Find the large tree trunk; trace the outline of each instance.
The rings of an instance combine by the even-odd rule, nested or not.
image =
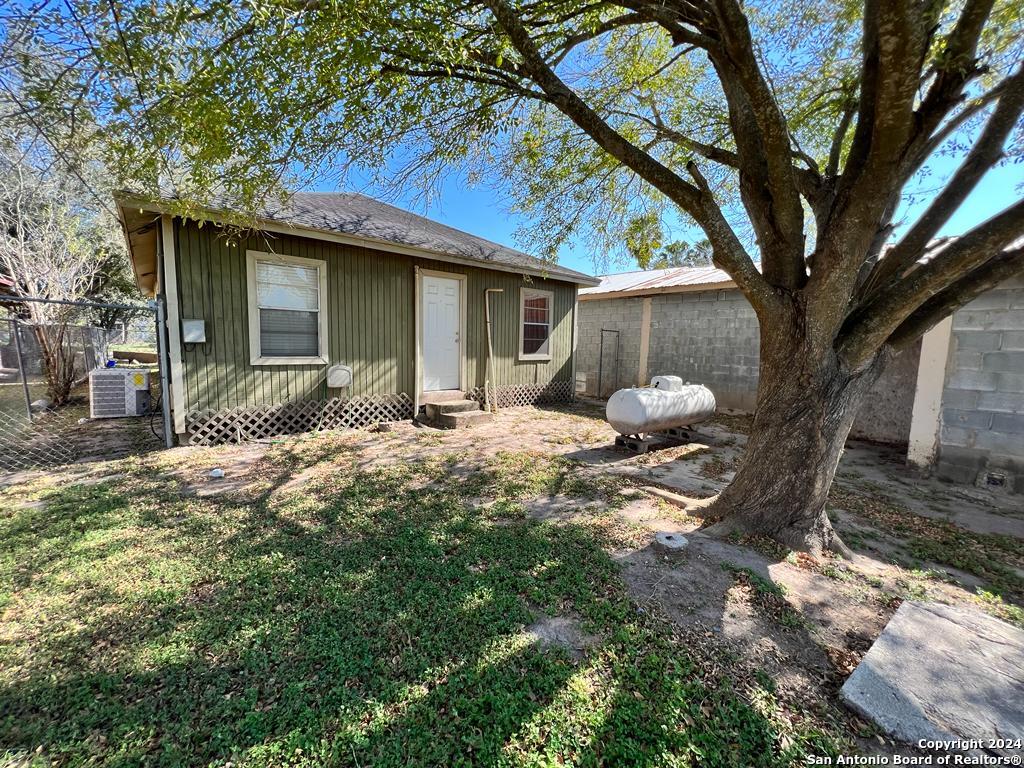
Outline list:
[[[825,549],[847,553],[826,515],[825,504],[846,439],[866,392],[877,379],[886,355],[882,352],[867,369],[854,375],[844,371],[832,349],[816,352],[803,331],[805,323],[784,323],[785,331],[778,327],[762,330],[761,364],[756,411],[743,460],[732,482],[710,506],[710,514],[724,518],[710,530],[719,533],[736,531],[766,535],[793,549],[819,554]]]

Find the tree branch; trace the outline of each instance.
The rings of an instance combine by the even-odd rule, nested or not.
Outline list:
[[[735,152],[696,140],[669,126],[664,122],[656,106],[651,104],[653,119],[637,113],[619,110],[618,114],[643,122],[653,129],[659,135],[680,146],[716,163],[735,169],[740,167],[739,159]]]
[[[837,185],[833,218],[842,230],[848,227],[864,230],[859,223],[870,220],[876,221],[889,202],[877,194],[878,189],[895,190],[900,161],[914,131],[914,104],[918,89],[928,38],[918,11],[908,3],[885,0],[866,0],[864,13],[863,60],[855,129],[847,162]],[[867,242],[854,244],[851,250],[861,251]],[[854,234],[840,231],[840,235]]]
[[[959,101],[965,85],[983,71],[977,65],[976,57],[978,42],[994,5],[994,0],[967,0],[954,28],[946,39],[934,80],[916,112],[920,134],[929,137],[952,107]]]
[[[924,303],[903,322],[890,336],[887,343],[897,349],[906,347],[944,318],[982,294],[1024,270],[1024,248],[1017,248],[1002,252]]]
[[[480,68],[469,68],[457,65],[452,66],[437,62],[430,66],[424,61],[421,68],[406,67],[396,63],[386,62],[381,67],[381,72],[391,72],[417,78],[450,78],[483,85],[488,85],[508,90],[521,97],[548,102],[545,93],[525,88],[511,79],[503,72],[490,71]],[[486,73],[487,77],[478,73]]]
[[[832,140],[824,174],[826,178],[833,178],[837,175],[841,159],[843,145],[853,119],[856,114],[856,102],[851,100],[845,106]]]
[[[877,252],[879,232],[887,227],[902,190],[901,161],[915,130],[914,106],[930,35],[925,15],[916,3],[893,0],[865,0],[861,77],[855,127],[845,167],[833,186],[834,193],[827,202],[828,212],[819,219],[819,231],[826,233],[815,256],[809,286],[811,294],[808,301],[809,310],[833,333],[839,333],[844,315],[834,312],[835,296],[850,297],[873,250]]]
[[[717,50],[720,42],[713,36],[709,34],[707,26],[711,20],[709,11],[705,8],[698,9],[694,4],[677,3],[675,7],[663,2],[645,2],[641,0],[617,0],[615,4],[623,8],[640,13],[646,18],[662,27],[669,34],[674,46],[687,45],[692,46],[708,51]],[[683,8],[684,5],[690,5],[688,9]]]
[[[737,0],[719,0],[715,4],[715,29],[722,41],[719,49],[709,51],[709,56],[721,82],[729,108],[730,121],[740,162],[740,192],[760,245],[765,278],[771,284],[791,290],[801,288],[806,278],[804,255],[803,211],[792,159],[792,142],[785,117],[758,64],[747,18]]]
[[[985,174],[1003,157],[1004,145],[1024,111],[1024,64],[1009,79],[1002,98],[963,162],[943,189],[904,237],[878,264],[865,287],[866,291],[881,286],[913,265],[942,226],[972,192]]]
[[[645,15],[638,13],[626,13],[603,22],[587,32],[582,32],[567,38],[554,50],[547,53],[547,59],[552,66],[556,66],[574,49],[580,45],[616,29],[649,20]]]
[[[925,160],[929,157],[957,130],[968,120],[982,111],[1001,96],[1007,84],[1007,79],[980,96],[970,104],[950,118],[947,122],[939,126],[926,143],[922,145],[917,157],[917,164],[911,169],[911,173],[915,172]]]
[[[967,276],[1009,245],[1024,232],[1024,200],[1021,200],[951,243],[926,263],[916,267],[905,278],[892,283],[860,304],[843,324],[838,343],[839,354],[854,371],[866,361],[907,318],[927,301]]]
[[[551,102],[610,155],[660,191],[694,218],[704,229],[715,249],[716,256],[756,308],[763,308],[774,299],[774,295],[744,249],[710,193],[686,181],[642,149],[623,137],[561,80],[542,57],[518,16],[505,0],[485,0],[486,4],[522,59],[523,68]]]

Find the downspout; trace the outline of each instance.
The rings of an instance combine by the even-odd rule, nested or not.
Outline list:
[[[576,396],[577,355],[578,335],[578,310],[579,302],[578,298],[579,286],[574,284],[573,293],[573,317],[572,330],[571,359],[570,400],[575,402]]]
[[[485,369],[485,397],[484,410],[489,413],[492,410],[490,398],[490,391],[493,385],[493,359],[492,336],[492,323],[490,311],[489,296],[490,293],[503,293],[503,289],[497,288],[489,288],[485,290],[485,307],[486,329],[488,353]],[[493,410],[496,414],[497,411],[497,404],[495,401]]]
[[[420,311],[421,277],[420,268],[417,264],[414,268],[414,332],[415,336],[414,347],[414,371],[413,422],[417,422],[420,407],[421,387],[421,324]]]

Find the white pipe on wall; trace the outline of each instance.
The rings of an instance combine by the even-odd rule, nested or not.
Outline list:
[[[421,306],[421,275],[419,266],[414,266],[414,333],[415,337],[414,352],[414,370],[413,421],[416,422],[419,413],[421,392],[422,367],[421,358],[421,320],[420,316]]]
[[[494,293],[503,293],[503,289],[493,288],[485,289],[485,314],[486,330],[488,353],[485,368],[485,411],[491,412],[490,391],[493,385],[493,367],[492,328],[492,323],[490,311],[489,294]],[[497,404],[495,401],[493,410],[497,413]]]

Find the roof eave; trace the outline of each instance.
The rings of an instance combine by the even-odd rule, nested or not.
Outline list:
[[[158,290],[158,266],[157,247],[154,234],[151,252],[142,253],[138,244],[133,241],[133,235],[139,234],[128,221],[128,211],[138,207],[140,214],[147,210],[147,206],[136,206],[116,194],[114,197],[118,218],[127,247],[135,281],[137,286],[144,295],[151,298],[155,296]],[[153,221],[145,226],[153,226]],[[149,269],[149,272],[142,272],[143,269]]]
[[[295,234],[321,240],[364,247],[421,258],[479,267],[517,274],[525,274],[588,287],[600,286],[600,280],[586,275],[564,275],[544,270],[488,261],[436,250],[407,245],[371,237],[351,235],[257,216],[252,222],[258,229],[285,234]],[[130,193],[122,192],[114,195],[119,208],[126,207],[136,207],[156,213],[178,215],[168,199],[155,200]],[[233,213],[226,209],[203,208],[202,215],[210,217],[203,219],[214,224],[223,224]],[[219,220],[218,215],[225,217]]]
[[[656,288],[645,288],[616,291],[581,293],[578,297],[580,301],[613,299],[694,292],[736,289],[736,284],[732,281],[719,281],[719,282],[660,287]]]

